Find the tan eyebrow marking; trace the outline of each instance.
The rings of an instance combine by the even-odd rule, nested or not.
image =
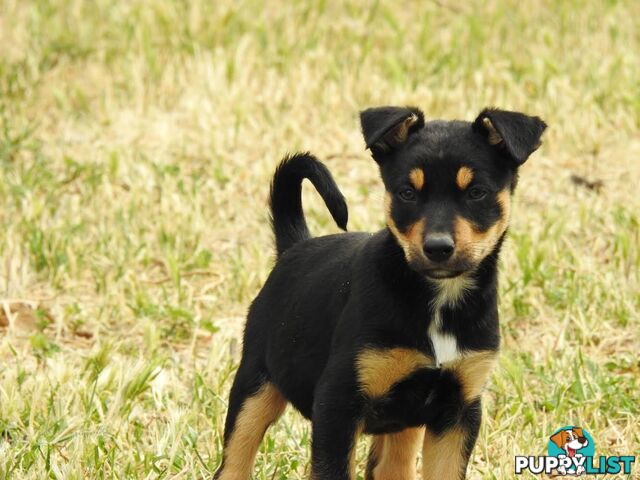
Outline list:
[[[458,187],[462,190],[468,187],[468,186],[472,181],[474,177],[474,171],[468,167],[464,166],[458,170],[456,177],[456,183]]]
[[[423,170],[419,168],[416,168],[410,171],[409,178],[410,182],[416,190],[421,190],[424,185],[424,174]]]

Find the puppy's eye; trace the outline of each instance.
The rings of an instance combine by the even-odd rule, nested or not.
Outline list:
[[[484,198],[487,194],[488,192],[484,188],[478,187],[472,187],[468,192],[468,197],[472,200],[480,200]]]
[[[403,201],[408,202],[412,202],[416,200],[416,193],[414,189],[407,187],[405,187],[398,191],[398,195]]]

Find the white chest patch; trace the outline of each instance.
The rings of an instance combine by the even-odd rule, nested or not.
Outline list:
[[[456,337],[448,333],[442,332],[441,328],[441,317],[439,311],[432,320],[428,333],[434,349],[436,363],[438,366],[444,363],[452,361],[456,359],[460,356],[460,352],[458,350]]]
[[[455,336],[442,331],[442,319],[441,310],[446,305],[453,306],[463,298],[465,292],[473,287],[472,283],[468,278],[462,277],[443,280],[437,282],[438,293],[432,303],[433,318],[428,329],[428,335],[433,346],[435,356],[436,364],[440,365],[457,359],[461,356]]]

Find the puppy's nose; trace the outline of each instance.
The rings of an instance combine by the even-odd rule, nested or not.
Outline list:
[[[424,243],[423,248],[426,255],[431,261],[438,262],[443,262],[450,258],[454,251],[455,244],[451,236],[444,234],[431,234],[433,235],[428,235]]]
[[[582,436],[584,437],[579,437],[578,440],[581,444],[583,444],[587,441],[586,438],[587,437]]]

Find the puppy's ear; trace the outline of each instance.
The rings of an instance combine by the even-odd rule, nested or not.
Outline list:
[[[566,443],[566,431],[562,430],[550,437],[551,441],[560,448],[564,448],[564,446]]]
[[[527,159],[541,144],[540,138],[547,126],[545,122],[538,117],[530,116],[517,112],[493,109],[485,109],[477,117],[473,125],[474,130],[486,136],[488,143],[502,149],[520,167]]]
[[[577,436],[580,437],[584,437],[583,430],[582,428],[578,427],[574,427],[573,429]]]
[[[371,151],[377,161],[383,156],[407,141],[410,135],[424,126],[424,115],[420,109],[413,107],[378,107],[364,110],[360,113],[361,127],[366,145]]]

